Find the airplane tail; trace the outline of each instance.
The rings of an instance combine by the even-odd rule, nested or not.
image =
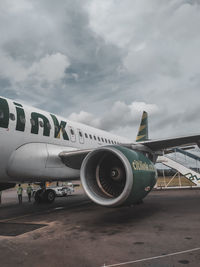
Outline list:
[[[144,141],[148,140],[149,136],[148,138],[148,113],[145,111],[143,111],[143,113],[140,125],[136,139],[136,142]]]

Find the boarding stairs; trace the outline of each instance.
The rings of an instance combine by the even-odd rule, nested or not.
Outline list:
[[[186,178],[192,182],[192,183],[198,187],[200,187],[200,173],[197,172],[187,167],[186,167],[181,163],[177,161],[166,156],[159,156],[157,162],[159,162],[165,165],[166,166],[176,170]]]
[[[197,161],[200,161],[200,157],[192,153],[179,148],[178,148],[171,149],[175,152],[178,152],[193,159]]]

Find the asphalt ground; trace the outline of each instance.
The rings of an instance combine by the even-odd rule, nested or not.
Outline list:
[[[105,208],[92,203],[83,193],[80,188],[71,197],[59,198],[51,205],[45,204],[38,205],[33,203],[28,203],[26,196],[22,205],[18,205],[15,191],[4,192],[2,205],[0,207],[0,266],[40,266],[57,267],[61,266],[78,267],[123,266],[127,267],[144,266],[195,266],[200,266],[200,189],[152,191],[145,199],[143,204],[119,208]],[[6,201],[6,193],[10,201]]]

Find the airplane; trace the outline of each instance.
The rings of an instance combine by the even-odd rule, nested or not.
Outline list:
[[[40,183],[42,187],[35,196],[41,201],[52,203],[55,198],[55,192],[45,187],[45,182],[60,181],[70,181],[80,179],[84,190],[90,199],[96,203],[108,207],[114,207],[138,203],[151,191],[155,184],[157,179],[157,173],[154,165],[158,156],[162,150],[180,146],[200,144],[200,135],[194,135],[164,139],[152,140],[148,139],[148,120],[147,113],[143,112],[142,118],[136,142],[130,140],[90,126],[75,122],[69,120],[51,113],[2,97],[0,99],[0,191],[13,187],[18,183]]]

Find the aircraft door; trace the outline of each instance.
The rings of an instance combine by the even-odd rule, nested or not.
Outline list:
[[[69,126],[70,136],[70,138],[72,142],[76,142],[76,135],[74,130],[72,126]]]
[[[79,129],[77,129],[79,138],[79,141],[82,145],[84,142],[84,137],[82,131]]]

